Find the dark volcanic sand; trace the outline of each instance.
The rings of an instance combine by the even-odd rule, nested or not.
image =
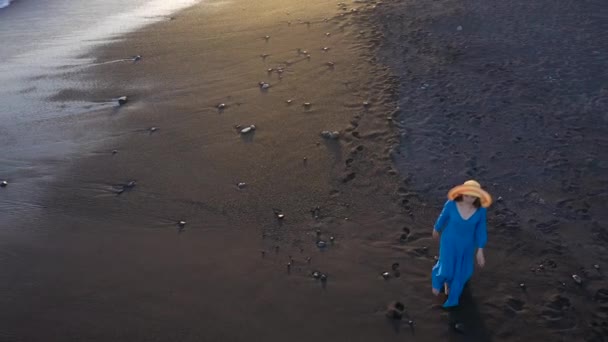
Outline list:
[[[126,94],[132,99],[125,107],[106,109],[61,122],[81,149],[81,157],[60,162],[66,169],[44,185],[41,198],[28,201],[25,174],[12,172],[9,187],[0,189],[3,212],[11,213],[0,236],[0,341],[431,341],[460,340],[601,341],[606,333],[608,284],[593,264],[608,267],[606,251],[606,133],[605,46],[601,46],[601,3],[509,3],[467,1],[397,2],[348,2],[345,8],[320,0],[306,2],[260,0],[226,3],[212,0],[92,53],[102,62],[142,54],[141,62],[100,64],[79,77],[97,80],[95,89],[67,89],[51,99],[98,101]],[[429,274],[438,245],[430,239],[431,228],[448,188],[474,176],[500,200],[491,209],[486,269],[477,272],[458,312],[444,312],[431,294]],[[397,299],[405,305],[405,319],[393,322],[385,317],[386,306]],[[449,330],[449,319],[463,320],[468,334],[459,335]],[[318,135],[321,130],[340,130],[339,141],[326,141]],[[258,126],[254,134],[239,137],[235,124]],[[317,228],[329,246],[321,250],[315,246]],[[398,261],[400,277],[381,278]],[[310,276],[315,269],[329,275],[326,284]],[[570,277],[574,272],[583,278],[583,286],[577,286]],[[129,180],[137,180],[136,186],[118,194]],[[272,208],[283,210],[285,220],[277,220]],[[284,67],[282,78],[266,69]],[[270,89],[261,92],[258,81],[270,82]],[[318,219],[309,209],[320,206]],[[221,112],[216,107],[220,102],[229,105]],[[296,51],[308,49],[311,59]],[[393,169],[395,159],[402,175]],[[182,230],[176,222],[188,221]],[[237,182],[248,183],[239,191]]]
[[[601,271],[596,270],[593,265],[605,265],[607,260],[608,187],[608,72],[608,43],[602,35],[608,28],[608,8],[603,1],[388,1],[376,14],[375,21],[381,24],[378,33],[384,36],[379,51],[381,61],[390,65],[400,81],[401,148],[393,156],[405,180],[403,198],[414,213],[428,204],[437,207],[448,188],[469,178],[478,179],[499,200],[490,210],[489,264],[474,280],[474,299],[483,323],[495,340],[556,341],[604,341],[608,335],[608,284]],[[582,276],[583,286],[577,286],[571,278],[572,273]],[[529,290],[522,292],[517,285],[524,282]]]

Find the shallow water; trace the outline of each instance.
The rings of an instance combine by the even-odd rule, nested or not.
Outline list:
[[[170,15],[176,11],[195,4],[201,0],[179,0],[175,1],[157,0],[100,0],[78,1],[60,0],[42,1],[21,0],[12,3],[0,11],[0,33],[0,94],[3,100],[0,104],[0,118],[4,121],[26,121],[56,117],[82,110],[82,106],[62,106],[58,104],[50,104],[44,100],[59,90],[69,86],[82,88],[87,85],[75,84],[76,81],[60,76],[68,73],[72,73],[91,64],[92,60],[78,57],[94,46],[157,21],[168,20]],[[125,51],[125,59],[137,52]]]

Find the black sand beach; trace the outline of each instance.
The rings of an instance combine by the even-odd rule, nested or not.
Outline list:
[[[73,76],[94,82],[95,89],[64,89],[48,101],[101,101],[127,95],[128,104],[70,117],[59,122],[40,122],[44,133],[78,146],[78,157],[61,160],[40,159],[40,170],[18,170],[0,176],[10,183],[0,190],[2,212],[0,238],[0,340],[13,341],[412,341],[604,341],[608,332],[608,285],[603,274],[608,265],[606,215],[606,46],[601,36],[605,7],[600,1],[570,2],[424,1],[347,2],[259,0],[203,3],[91,52],[100,64]],[[431,228],[450,187],[471,178],[477,179],[495,196],[496,204],[489,209],[489,239],[486,268],[476,272],[458,311],[445,312],[430,291],[430,272],[438,246],[431,238]],[[398,300],[406,306],[401,320],[386,318],[387,306]],[[46,176],[44,165],[61,164],[61,172]],[[465,335],[452,331],[450,321],[464,322]],[[103,63],[141,54],[138,62]],[[339,131],[339,139],[323,138],[321,131]],[[239,133],[248,125],[256,125],[251,133]],[[572,274],[582,277],[582,285],[572,280]],[[17,153],[9,161],[18,166]]]

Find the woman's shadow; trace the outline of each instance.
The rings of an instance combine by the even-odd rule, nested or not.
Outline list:
[[[477,303],[471,292],[470,285],[467,283],[462,293],[459,301],[460,305],[459,306],[448,310],[449,324],[450,333],[449,335],[449,341],[487,342],[492,340],[483,320]],[[462,329],[456,329],[456,324],[461,324],[457,327]]]

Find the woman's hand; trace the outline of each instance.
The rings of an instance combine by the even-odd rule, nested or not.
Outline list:
[[[437,239],[439,236],[439,234],[437,230],[433,229],[432,236],[432,238]]]
[[[484,254],[483,249],[479,248],[477,252],[476,257],[478,265],[483,268],[485,264],[485,258]]]

